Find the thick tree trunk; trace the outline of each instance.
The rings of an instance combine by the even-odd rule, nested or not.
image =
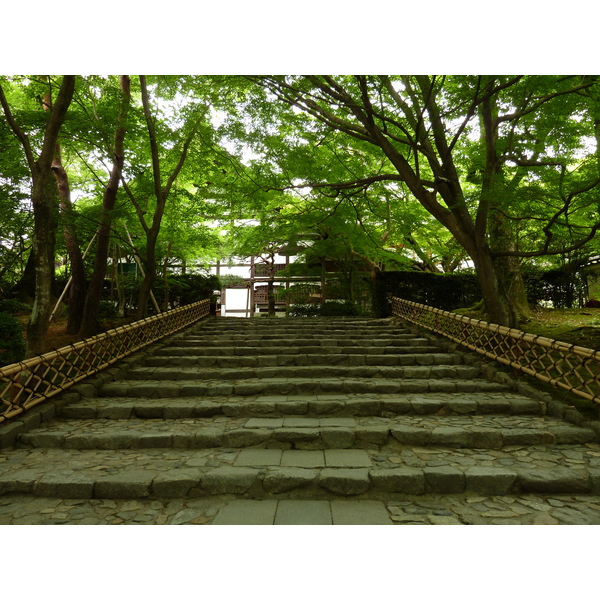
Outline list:
[[[482,248],[477,252],[472,254],[473,259],[480,284],[482,294],[489,320],[494,323],[510,327],[518,327],[518,316],[514,309],[498,274],[498,272],[488,248]]]
[[[527,291],[523,277],[519,258],[515,256],[501,256],[494,258],[494,265],[513,310],[519,320],[530,315],[530,310],[527,295]],[[514,234],[502,213],[494,211],[490,219],[489,234],[492,251],[515,251]]]
[[[32,187],[31,198],[34,216],[32,251],[35,263],[35,297],[30,320],[27,330],[28,338],[27,357],[43,352],[45,339],[52,307],[52,287],[54,270],[55,232],[57,224],[57,190],[51,166],[60,130],[73,97],[76,76],[64,75],[55,103],[48,110],[49,115],[45,129],[42,147],[37,159],[28,136],[19,126],[13,116],[1,86],[0,87],[0,102],[7,120],[11,128],[23,147],[32,179]]]
[[[53,175],[49,169],[36,169],[32,178],[33,182],[31,199],[34,209],[34,226],[32,251],[35,263],[35,296],[29,323],[27,329],[27,356],[30,357],[45,352],[44,343],[49,324],[49,320],[53,304],[52,286],[54,274],[55,234],[57,223],[56,187]]]
[[[54,173],[57,185],[63,222],[63,229],[66,246],[71,266],[71,275],[72,279],[68,299],[69,312],[66,333],[70,335],[78,333],[83,318],[86,289],[86,277],[84,263],[74,222],[74,213],[71,201],[68,176],[62,164],[60,147],[57,143],[52,169]]]

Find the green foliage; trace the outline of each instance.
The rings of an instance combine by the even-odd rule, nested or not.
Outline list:
[[[0,313],[4,313],[12,315],[27,314],[31,312],[31,306],[25,303],[15,299],[4,299],[0,301]]]
[[[117,308],[113,302],[102,300],[100,303],[98,317],[99,321],[104,321],[113,319],[117,317]]]
[[[187,305],[213,296],[215,290],[220,289],[220,283],[219,278],[215,275],[207,275],[188,273],[189,274],[173,275],[168,277],[170,303],[172,307]],[[155,288],[155,296],[160,305],[164,300],[164,290],[160,287]]]
[[[291,317],[331,317],[354,316],[360,316],[363,314],[359,306],[353,302],[347,300],[345,301],[327,301],[321,305],[311,304],[299,304],[291,305],[287,311],[287,315]]]
[[[244,278],[240,276],[232,274],[225,274],[219,276],[220,286],[219,284],[218,289],[228,288],[238,286],[242,286],[246,284]]]
[[[361,316],[361,310],[357,304],[348,300],[340,302],[334,301],[328,301],[324,303],[321,308],[321,315],[325,317],[352,316]]]
[[[387,294],[449,311],[473,305],[481,299],[481,294],[477,277],[471,274],[441,274],[412,271],[391,271],[378,274],[374,288],[373,301],[375,313],[379,316],[389,316],[389,304],[387,300]]]
[[[0,312],[0,365],[5,365],[20,361],[25,357],[26,349],[26,344],[23,335],[22,325],[12,315]]]
[[[287,312],[287,316],[292,317],[316,317],[321,316],[321,306],[314,304],[293,304],[288,307]]]

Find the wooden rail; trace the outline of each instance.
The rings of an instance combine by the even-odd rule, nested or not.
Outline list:
[[[0,424],[41,403],[78,382],[108,367],[117,361],[152,343],[176,332],[196,322],[209,314],[210,301],[207,299],[162,313],[124,326],[113,329],[107,332],[32,358],[0,368]]]
[[[564,388],[581,397],[600,403],[600,351],[578,346],[528,333],[515,329],[477,320],[395,297],[392,297],[392,314],[412,323],[446,337],[487,357],[558,387]]]

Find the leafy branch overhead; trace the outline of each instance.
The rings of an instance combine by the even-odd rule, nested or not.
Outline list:
[[[97,331],[99,303],[107,293],[107,279],[123,313],[127,305],[140,316],[168,305],[170,274],[236,256],[253,256],[270,262],[277,251],[295,252],[308,266],[327,259],[374,278],[381,270],[420,269],[436,272],[475,270],[490,320],[513,326],[529,310],[522,274],[529,269],[576,264],[600,253],[597,235],[600,228],[600,88],[597,76],[443,75],[75,76],[23,76],[0,77],[0,211],[3,227],[0,237],[0,293],[17,292],[35,301],[30,350],[41,347],[50,309],[53,276],[75,276],[86,295],[85,311],[69,297],[71,316],[88,315],[78,332],[87,336]],[[115,265],[133,265],[143,276],[134,290]]]

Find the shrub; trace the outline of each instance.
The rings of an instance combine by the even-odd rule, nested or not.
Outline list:
[[[342,302],[328,301],[323,304],[321,308],[321,315],[330,317],[333,316],[360,316],[361,312],[356,304],[347,300]]]
[[[27,304],[16,299],[4,299],[0,301],[0,313],[4,313],[12,315],[21,314],[28,314],[31,310],[31,306]]]
[[[378,273],[373,294],[373,306],[375,313],[379,316],[389,316],[390,310],[387,300],[388,293],[404,299],[449,311],[459,308],[473,305],[481,299],[481,292],[477,276],[472,274],[441,274],[418,271],[388,271]]]
[[[18,320],[11,315],[4,313],[0,313],[0,364],[5,365],[20,361],[25,357],[26,350],[26,346],[21,325]]]
[[[100,303],[98,316],[99,320],[108,320],[116,318],[118,314],[117,308],[114,302],[103,300]]]
[[[321,309],[320,305],[310,304],[296,304],[290,306],[287,310],[287,315],[291,317],[316,317],[321,315]]]

